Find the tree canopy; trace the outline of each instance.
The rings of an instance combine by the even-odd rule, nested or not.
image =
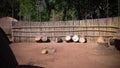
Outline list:
[[[17,15],[19,11],[19,3],[15,0],[1,0],[0,5],[0,17],[2,17],[9,16],[14,17],[18,19],[18,15]]]
[[[16,18],[17,14],[21,19],[22,17],[22,20],[33,21],[53,21],[64,20],[62,21],[67,20],[74,20],[89,19],[102,18],[111,17],[120,16],[119,11],[120,13],[120,1],[118,0],[3,0],[3,3],[1,3],[0,10],[1,14],[0,15],[1,16],[9,15],[9,11],[10,12],[12,13],[10,14],[12,16],[13,11],[14,13],[13,17],[14,15]],[[4,9],[3,8],[8,10],[1,10]]]

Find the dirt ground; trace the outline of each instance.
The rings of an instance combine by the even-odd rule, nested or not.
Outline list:
[[[112,46],[108,47],[101,45],[96,44],[98,43],[64,43],[57,43],[54,42],[50,43],[12,43],[10,46],[12,49],[14,53],[19,64],[23,64],[39,66],[46,68],[120,68],[120,55],[119,51],[118,51]],[[48,50],[48,54],[43,54],[41,53],[43,49],[44,49]]]

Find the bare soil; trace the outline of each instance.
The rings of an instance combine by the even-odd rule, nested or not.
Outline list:
[[[119,51],[118,51],[112,46],[108,47],[101,45],[96,44],[98,43],[64,43],[58,43],[53,42],[49,43],[13,43],[9,46],[12,48],[14,55],[15,55],[18,62],[20,64],[32,65],[39,66],[46,68],[120,68],[120,55]],[[42,54],[42,50],[45,49],[49,52],[46,54]]]

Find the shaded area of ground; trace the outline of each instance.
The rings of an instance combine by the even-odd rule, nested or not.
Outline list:
[[[40,66],[47,68],[120,68],[120,54],[114,47],[110,46],[111,47],[107,47],[100,45],[95,44],[97,43],[64,43],[57,43],[51,42],[53,43],[13,43],[10,45],[14,53],[19,64],[27,65],[31,65]],[[40,52],[44,49],[46,49],[48,50],[48,54],[43,54]],[[53,53],[52,49],[56,49],[55,50]]]
[[[0,68],[44,68],[42,67],[30,65],[19,65],[16,59],[16,57],[15,57],[13,52],[10,46],[9,47],[10,43],[12,43],[12,42],[8,40],[10,39],[8,39],[6,34],[5,33],[1,27],[0,30]]]

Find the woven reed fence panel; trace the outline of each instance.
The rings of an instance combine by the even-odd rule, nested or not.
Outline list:
[[[58,37],[61,37],[64,41],[65,36],[70,35],[85,35],[87,38],[88,42],[95,42],[96,40],[99,36],[103,36],[106,40],[109,38],[114,36],[117,31],[120,24],[119,25],[120,21],[119,22],[120,18],[120,17],[113,17],[115,18],[110,18],[94,19],[81,20],[65,21],[49,22],[22,22],[24,21],[14,22],[12,24],[12,34],[14,38],[14,41],[17,42],[34,42],[35,40],[34,41],[35,36],[47,36],[52,41],[56,41],[54,40]]]

